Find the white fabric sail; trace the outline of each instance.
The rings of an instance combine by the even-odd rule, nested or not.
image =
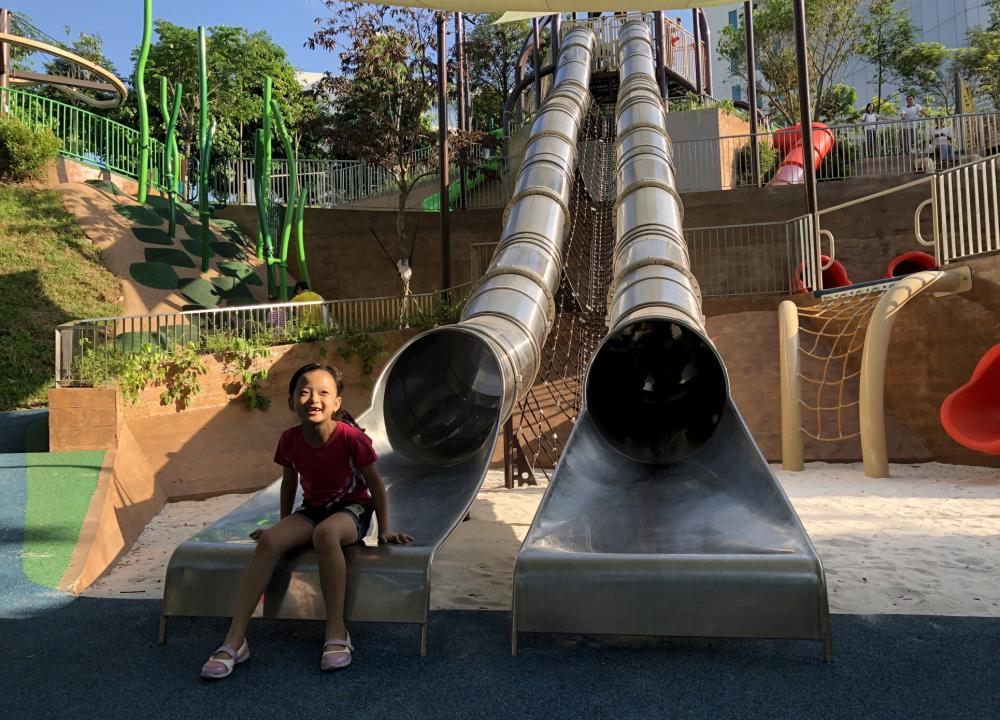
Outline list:
[[[697,7],[734,4],[733,0],[632,0],[628,2],[613,0],[593,0],[593,6],[579,0],[391,0],[391,4],[396,5],[472,13],[511,12],[528,13],[520,18],[558,13],[593,11],[618,11],[649,12],[659,10],[691,9]]]

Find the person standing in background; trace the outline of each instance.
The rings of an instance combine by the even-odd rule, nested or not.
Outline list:
[[[866,138],[866,146],[868,158],[877,156],[877,125],[879,121],[879,117],[875,110],[874,103],[868,103],[862,116],[862,121]]]
[[[916,103],[913,95],[909,94],[906,98],[906,105],[900,113],[903,120],[907,121],[903,127],[903,151],[904,155],[910,155],[913,151],[918,149],[916,136],[917,128],[917,124],[915,121],[923,112],[924,108],[920,104]]]

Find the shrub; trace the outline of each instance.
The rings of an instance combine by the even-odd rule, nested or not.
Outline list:
[[[42,127],[31,128],[16,117],[0,118],[0,182],[22,182],[40,177],[42,169],[55,158],[60,148],[60,141],[50,129]]]
[[[778,154],[769,140],[762,137],[759,142],[759,160],[761,185],[767,184],[774,176],[777,166]],[[735,168],[739,186],[753,185],[752,162],[752,145],[748,143],[736,153],[734,160],[736,166]]]

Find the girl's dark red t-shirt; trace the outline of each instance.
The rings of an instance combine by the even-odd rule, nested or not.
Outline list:
[[[362,475],[359,470],[375,462],[377,458],[370,439],[363,431],[344,422],[338,422],[333,433],[322,448],[311,448],[304,439],[301,426],[290,427],[280,437],[273,460],[281,466],[295,469],[299,474],[305,502],[311,505],[324,505],[331,502],[362,503],[372,503],[371,495]]]

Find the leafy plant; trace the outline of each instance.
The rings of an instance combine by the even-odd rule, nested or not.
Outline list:
[[[337,336],[344,342],[337,352],[342,359],[349,361],[356,356],[360,359],[363,373],[368,376],[372,375],[379,360],[387,356],[384,340],[365,331],[343,329]]]
[[[218,356],[225,363],[226,371],[238,375],[240,384],[238,391],[242,390],[242,395],[251,409],[267,409],[271,400],[261,393],[262,386],[268,375],[268,368],[256,367],[257,361],[270,356],[270,351],[267,341],[273,338],[270,334],[242,337],[219,334],[202,336],[202,345],[205,351]]]
[[[760,172],[760,181],[762,185],[770,181],[776,171],[778,154],[769,140],[761,138],[758,144],[758,153]],[[746,186],[753,185],[752,155],[753,149],[749,142],[737,152],[734,159],[740,186]]]
[[[17,183],[39,178],[44,167],[55,158],[61,146],[60,141],[48,127],[30,127],[15,116],[0,118],[0,182],[12,182]]]
[[[192,397],[201,391],[199,378],[207,371],[196,344],[188,343],[179,348],[164,361],[160,363],[156,371],[158,375],[157,380],[163,384],[165,388],[159,399],[162,405],[174,403],[181,409],[185,409],[190,403]]]

